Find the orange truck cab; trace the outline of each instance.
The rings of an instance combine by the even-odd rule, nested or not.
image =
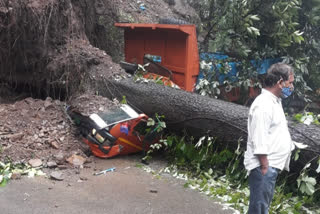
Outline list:
[[[154,57],[155,61],[172,72],[171,80],[181,88],[187,91],[193,91],[199,72],[199,56],[197,42],[196,29],[195,25],[156,24],[121,23],[116,23],[115,26],[124,29],[125,51],[125,61],[129,63],[140,64],[144,64],[144,58],[150,55]]]
[[[110,158],[119,155],[125,155],[142,151],[147,151],[151,144],[158,142],[157,135],[158,137],[157,127],[148,133],[146,129],[151,127],[147,125],[148,117],[147,115],[138,113],[128,105],[122,104],[121,106],[109,109],[110,110],[97,114],[92,114],[89,116],[85,116],[80,113],[69,108],[67,112],[78,127],[83,137],[83,142],[87,144],[94,155],[101,158]]]

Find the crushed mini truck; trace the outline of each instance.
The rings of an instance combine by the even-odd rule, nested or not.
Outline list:
[[[110,109],[101,113],[94,113],[88,116],[87,117],[71,107],[67,107],[67,112],[77,127],[82,137],[82,141],[88,145],[93,155],[102,158],[110,158],[119,155],[125,155],[142,151],[144,152],[148,150],[151,144],[158,142],[157,138],[159,133],[153,127],[149,127],[147,124],[149,117],[142,113],[137,113],[133,108],[126,104],[121,104],[121,105]]]

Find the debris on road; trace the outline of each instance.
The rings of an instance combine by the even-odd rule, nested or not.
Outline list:
[[[19,172],[22,176],[27,175],[33,176],[39,174],[34,170],[32,170],[26,166],[27,164],[34,168],[42,167],[51,170],[57,169],[62,170],[69,169],[87,163],[85,152],[88,146],[81,142],[77,131],[70,121],[68,116],[65,111],[66,103],[58,100],[54,100],[49,97],[44,100],[35,99],[30,97],[15,102],[9,101],[0,103],[0,161],[11,166],[4,180],[9,180],[16,164],[23,166]],[[74,99],[69,103],[85,114],[98,113],[101,111],[105,111],[111,107],[116,105],[115,101],[111,101],[107,98],[91,94],[84,94]],[[66,164],[67,158],[72,157],[73,153],[77,155],[69,160],[71,164]],[[0,166],[0,175],[5,174]]]
[[[86,158],[83,157],[78,155],[73,154],[73,155],[68,158],[67,161],[68,162],[74,166],[81,166],[86,162]]]
[[[50,174],[50,178],[54,180],[61,181],[65,180],[64,179],[63,173],[58,171],[54,171]]]
[[[98,176],[96,175],[106,174],[107,172],[111,172],[115,171],[115,167],[110,168],[105,170],[103,170],[99,172],[93,174],[95,175]]]
[[[13,172],[11,178],[11,179],[16,180],[21,179],[21,175],[22,177],[21,173],[17,172]]]
[[[36,160],[31,160],[33,161],[29,161],[36,166],[38,166],[33,168],[30,164],[22,163],[23,162],[11,163],[12,162],[6,163],[0,162],[0,187],[5,186],[10,179],[20,179],[22,175],[26,175],[30,178],[34,177],[35,176],[42,176],[47,175],[40,169],[42,165],[42,161]]]
[[[47,167],[49,168],[53,168],[57,167],[57,163],[53,161],[51,161],[47,163]]]
[[[42,166],[43,163],[42,163],[41,159],[32,159],[28,161],[28,162],[32,168],[36,168]]]
[[[11,104],[0,104],[1,111],[0,112],[0,133],[9,133],[5,135],[0,135],[0,146],[3,150],[0,154],[0,161],[7,162],[6,157],[10,157],[11,162],[34,159],[40,159],[45,163],[49,157],[56,155],[60,152],[65,155],[72,154],[73,151],[81,152],[80,148],[80,144],[73,132],[73,127],[69,124],[67,119],[63,110],[64,103],[60,101],[49,98],[45,100],[40,100],[31,98],[27,98]],[[64,135],[64,140],[59,142],[60,137]]]

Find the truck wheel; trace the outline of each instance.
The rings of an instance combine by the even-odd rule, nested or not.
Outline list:
[[[168,24],[183,25],[190,25],[190,23],[186,21],[178,19],[170,18],[162,18],[159,20],[159,24]]]
[[[138,65],[136,64],[130,63],[123,61],[121,61],[120,64],[121,67],[128,73],[133,75],[136,70],[138,69]]]

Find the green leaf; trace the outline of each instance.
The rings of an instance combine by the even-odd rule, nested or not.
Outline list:
[[[306,191],[306,184],[303,182],[302,181],[300,188],[298,189],[302,192],[300,193],[305,193]]]
[[[122,99],[120,103],[123,104],[127,104],[126,96],[122,96]]]
[[[309,195],[313,195],[313,194],[315,191],[315,189],[313,185],[309,183],[306,183],[306,193]]]
[[[311,177],[307,177],[309,176],[305,177],[304,181],[309,184],[314,186],[315,184],[316,186],[316,182],[317,183],[315,178]]]
[[[251,15],[249,18],[253,20],[259,21],[261,19],[257,16],[259,15]]]
[[[318,164],[318,168],[316,170],[317,173],[320,173],[320,159],[319,157]]]
[[[303,169],[306,169],[310,167],[311,165],[311,163],[309,163],[305,165]]]
[[[148,118],[147,126],[154,126],[155,125],[155,121],[151,118]]]
[[[166,128],[166,123],[164,122],[159,122],[159,124],[162,128]]]
[[[301,184],[301,179],[299,179],[301,178],[297,179],[297,183],[299,189]]]
[[[0,187],[2,187],[6,186],[7,182],[8,182],[7,179],[3,179],[1,183],[0,182]]]
[[[296,31],[293,33],[298,36],[300,36],[305,32]]]
[[[184,152],[185,152],[186,148],[186,145],[183,143],[180,148],[181,151]]]
[[[295,153],[294,161],[297,161],[299,158],[300,149],[298,149]]]

